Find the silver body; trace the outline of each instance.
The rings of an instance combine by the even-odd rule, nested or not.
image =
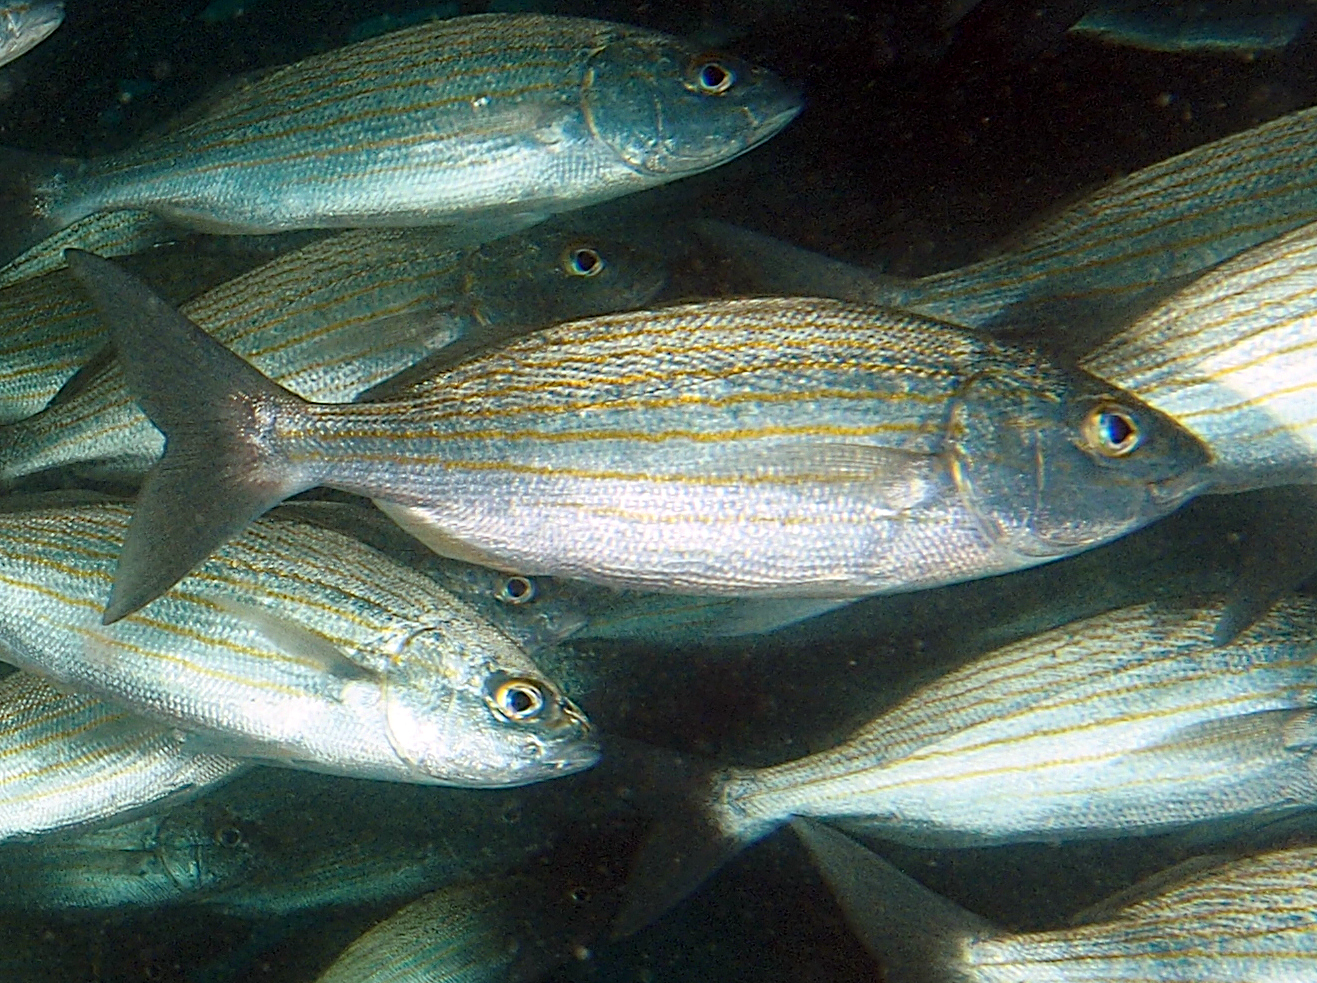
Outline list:
[[[1284,604],[1229,646],[1217,648],[1211,638],[1221,605],[1179,611],[1140,605],[1093,617],[1000,649],[916,691],[835,748],[769,768],[729,773],[715,781],[709,804],[717,826],[734,839],[755,838],[791,816],[845,817],[887,838],[918,844],[962,846],[1037,840],[1122,836],[1317,803],[1317,780],[1312,755],[1317,743],[1317,669],[1311,638],[1317,622],[1317,603],[1298,598]]]
[[[0,731],[0,841],[106,820],[143,808],[166,797],[203,790],[236,775],[245,765],[234,758],[186,749],[187,736],[88,696],[62,692],[39,677],[20,671],[0,681],[0,714],[5,721]]]
[[[149,212],[138,210],[120,210],[94,213],[66,228],[33,247],[0,268],[0,288],[63,267],[63,249],[72,247],[83,248],[104,256],[118,256],[136,253],[167,240],[171,234],[167,224]]]
[[[513,643],[431,582],[344,536],[291,522],[266,522],[148,611],[119,625],[104,627],[98,618],[129,512],[120,505],[105,504],[0,514],[0,642],[7,661],[195,736],[185,747],[346,775],[437,784],[507,785],[565,774],[591,765],[597,756],[583,722]],[[516,721],[501,716],[490,681],[506,676],[531,681],[545,702],[539,718]]]

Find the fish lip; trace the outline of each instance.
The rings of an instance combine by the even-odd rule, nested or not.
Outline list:
[[[1162,509],[1171,510],[1212,488],[1214,483],[1206,467],[1199,467],[1181,475],[1148,484],[1148,494],[1155,505]]]

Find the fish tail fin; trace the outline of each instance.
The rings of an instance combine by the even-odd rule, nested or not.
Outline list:
[[[675,791],[663,797],[655,811],[658,817],[651,825],[633,861],[623,896],[621,908],[613,926],[613,938],[622,938],[644,928],[694,892],[720,868],[745,847],[781,824],[782,820],[763,822],[745,819],[735,807],[735,789],[745,781],[753,781],[753,772],[723,769],[711,763],[669,753],[663,762],[661,782]]]
[[[79,214],[67,215],[64,190],[83,165],[81,160],[0,148],[0,268],[42,241],[83,216]]]
[[[268,379],[208,335],[137,279],[107,260],[79,250],[65,252],[70,270],[89,294],[110,329],[128,388],[150,420],[166,436],[165,454],[145,478],[121,553],[103,623],[110,624],[158,597],[256,517],[290,495],[316,484],[291,464],[275,436],[275,420],[308,413],[309,404]]]
[[[974,939],[1001,936],[1000,929],[921,885],[848,836],[820,822],[796,817],[791,822],[835,896],[856,935],[882,965],[889,983],[969,983],[973,978],[964,967],[964,945]]]

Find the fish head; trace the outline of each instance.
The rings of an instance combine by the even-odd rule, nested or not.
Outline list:
[[[624,34],[613,39],[591,55],[583,79],[582,106],[592,135],[612,149],[628,167],[657,182],[703,171],[728,161],[773,136],[797,115],[803,104],[799,93],[771,72],[727,54],[709,52],[662,35]]]
[[[395,656],[395,668],[384,680],[389,737],[397,754],[417,771],[421,780],[458,786],[501,787],[521,785],[570,774],[592,767],[600,755],[589,721],[510,639],[491,627],[477,631],[444,627],[428,628],[410,635]]]
[[[1210,455],[1198,440],[1167,417],[1124,392],[1084,374],[1039,366],[1031,369],[984,374],[968,382],[953,408],[950,439],[951,465],[961,496],[990,540],[1023,556],[1061,557],[1122,536],[1170,512],[1207,487]]]
[[[424,567],[426,572],[529,653],[555,645],[578,632],[588,621],[586,605],[590,590],[576,590],[574,586],[583,582],[506,573],[429,554],[434,559]]]
[[[643,306],[667,284],[667,266],[658,254],[611,237],[582,234],[578,231],[563,229],[530,233],[488,243],[468,258],[468,293],[476,316],[486,323],[517,324],[530,327]]]

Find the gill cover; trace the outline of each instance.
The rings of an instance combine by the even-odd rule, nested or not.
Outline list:
[[[957,486],[988,537],[1021,555],[1042,557],[1061,556],[1119,537],[1177,508],[1203,488],[1200,472],[1210,457],[1200,443],[1171,420],[1124,392],[1106,387],[1090,377],[1043,367],[1025,372],[987,373],[969,381],[953,406],[948,443]]]

